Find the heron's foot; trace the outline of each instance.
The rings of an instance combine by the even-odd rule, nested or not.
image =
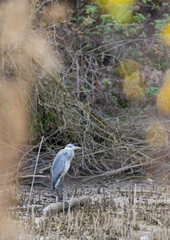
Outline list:
[[[69,203],[66,201],[65,200],[64,204],[67,209],[69,207]]]
[[[64,204],[64,205],[67,209],[69,207],[69,203],[66,201],[64,200],[63,202],[63,199],[59,199],[59,202]]]
[[[59,201],[63,204],[64,204],[64,205],[67,209],[69,207],[69,203],[66,201]]]
[[[62,190],[61,192],[59,188],[58,199],[58,201],[61,202],[63,201],[63,197]]]
[[[63,202],[63,197],[59,196],[58,199],[59,202]]]

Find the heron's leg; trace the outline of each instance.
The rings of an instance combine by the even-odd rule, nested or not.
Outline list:
[[[62,187],[62,183],[59,183],[59,201],[63,201]]]

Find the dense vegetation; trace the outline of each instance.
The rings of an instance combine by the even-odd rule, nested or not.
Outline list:
[[[6,47],[3,51],[4,55],[2,76],[16,83],[15,78],[21,87],[30,117],[27,133],[29,137],[29,144],[33,145],[33,152],[44,135],[43,152],[46,160],[39,161],[39,172],[43,169],[49,170],[50,166],[49,159],[53,159],[55,152],[69,142],[75,143],[82,146],[82,154],[78,155],[72,166],[72,175],[107,174],[119,173],[114,170],[136,172],[137,168],[155,164],[160,169],[159,161],[163,159],[165,165],[161,164],[161,171],[165,169],[168,159],[168,128],[169,122],[159,110],[167,113],[168,109],[162,100],[162,91],[158,97],[158,92],[165,79],[170,77],[167,73],[169,57],[168,52],[168,33],[162,34],[163,29],[169,26],[168,1],[148,0],[136,1],[110,1],[113,4],[117,2],[122,4],[132,2],[133,4],[115,8],[122,13],[108,11],[105,3],[109,1],[69,1],[56,3],[55,1],[31,1],[31,15],[24,10],[28,17],[24,21],[24,13],[18,21],[11,20],[11,15],[8,20],[8,14],[4,15],[4,26],[7,26]],[[34,158],[30,149],[21,160],[18,169],[22,166],[23,159],[25,159],[24,170],[26,175],[32,174],[35,164]],[[18,24],[25,21],[23,36],[19,41],[14,38],[15,48],[10,39],[15,36],[11,30],[23,27]],[[129,10],[128,20],[124,17]],[[19,17],[19,10],[15,10]],[[11,21],[11,27],[7,25]]]
[[[160,38],[160,33],[169,20],[167,1],[138,1],[132,6],[133,14],[131,21],[127,23],[120,23],[103,9],[101,4],[94,1],[72,1],[70,5],[60,5],[68,14],[63,14],[65,19],[54,23],[41,16],[41,11],[53,5],[49,1],[43,3],[41,8],[38,1],[34,5],[39,12],[35,25],[42,33],[46,34],[55,51],[59,51],[63,67],[57,76],[46,76],[45,80],[38,77],[38,93],[35,111],[33,115],[33,136],[39,139],[43,134],[46,138],[46,149],[55,149],[64,145],[69,142],[79,143],[83,148],[83,155],[78,157],[73,166],[74,174],[83,172],[94,173],[102,173],[131,164],[139,166],[154,161],[156,155],[159,161],[162,151],[167,154],[163,146],[158,144],[156,148],[146,146],[145,132],[150,123],[158,119],[168,125],[168,120],[163,118],[157,111],[156,100],[157,93],[164,80],[164,76],[168,68],[169,55],[167,45]],[[135,87],[130,86],[136,95],[128,95],[128,86],[124,85],[122,78],[138,72],[140,76],[135,78],[143,79],[134,83]],[[156,131],[154,138],[162,138],[160,133]],[[143,90],[138,93],[138,88]]]

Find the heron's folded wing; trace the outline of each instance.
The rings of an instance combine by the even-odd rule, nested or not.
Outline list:
[[[64,170],[65,166],[65,158],[66,158],[65,154],[65,150],[60,150],[57,154],[54,160],[51,170],[51,174],[53,189],[55,185],[56,187],[56,183],[58,185],[57,183],[61,174]]]

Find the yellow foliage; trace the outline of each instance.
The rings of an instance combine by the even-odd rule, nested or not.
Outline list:
[[[157,106],[160,111],[165,114],[170,114],[170,72],[169,70],[165,77],[165,81],[163,85],[159,91],[157,97]]]
[[[135,2],[135,0],[98,0],[96,1],[101,3],[99,4],[105,5],[105,6],[111,3],[111,4],[115,5],[122,4],[131,4]]]
[[[161,147],[165,145],[167,140],[167,131],[166,126],[162,123],[158,121],[153,121],[155,122],[152,122],[146,130],[145,134],[145,138],[148,144],[153,147]]]
[[[144,83],[142,79],[141,70],[139,64],[132,60],[128,59],[121,62],[120,63],[117,68],[117,71],[121,78],[123,78],[123,90],[124,92],[128,97],[137,99],[143,97],[145,92],[145,87]]]
[[[135,2],[135,0],[96,0],[96,2],[99,2],[104,10],[108,13],[119,23],[127,23],[131,21],[132,15],[132,4],[136,3]]]
[[[107,5],[109,1],[110,0],[97,0],[97,2],[99,2],[104,5]]]
[[[110,2],[112,2],[114,4],[129,4],[134,3],[134,0],[110,0]]]
[[[161,37],[164,42],[169,46],[170,46],[170,20],[163,29],[161,33]]]
[[[138,63],[130,59],[126,59],[126,60],[121,61],[117,68],[117,71],[119,75],[123,78],[126,76],[130,76],[131,74],[135,72],[140,71],[140,67]]]
[[[90,19],[89,15],[88,18],[84,19],[84,22],[86,22]]]
[[[138,99],[143,97],[145,92],[145,88],[142,78],[141,73],[138,71],[137,71],[133,73],[129,76],[127,74],[123,80],[123,90],[126,95],[131,98]]]

